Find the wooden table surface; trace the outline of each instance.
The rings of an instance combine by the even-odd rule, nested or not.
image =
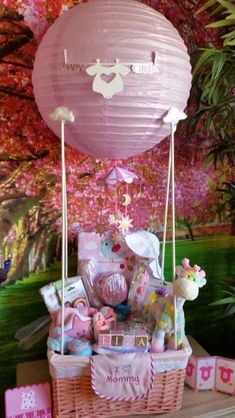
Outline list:
[[[206,391],[202,391],[196,392],[186,386],[184,391],[183,400],[183,405],[180,411],[172,413],[160,414],[165,418],[235,418],[235,397],[218,392]],[[50,381],[50,379],[47,360],[40,360],[31,362],[21,363],[17,365],[16,375],[17,379],[17,386],[21,386],[33,384],[46,381]],[[195,355],[199,356],[208,355],[208,353],[191,337],[189,337],[189,341]],[[158,415],[145,415],[142,417],[152,418]],[[141,418],[140,414],[139,415],[129,416],[129,418]]]

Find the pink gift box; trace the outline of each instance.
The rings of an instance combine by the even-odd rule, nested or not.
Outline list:
[[[85,260],[90,260],[94,261],[96,270],[99,274],[112,273],[119,273],[124,275],[127,280],[131,279],[133,274],[134,262],[130,259],[134,256],[135,260],[139,258],[134,255],[128,247],[125,252],[121,252],[120,256],[115,252],[115,258],[109,258],[104,256],[101,250],[101,245],[103,238],[98,234],[94,232],[79,232],[78,237],[78,261]]]
[[[224,358],[216,356],[212,357],[211,356],[199,357],[192,355],[189,360],[186,370],[185,383],[189,386],[195,390],[215,390],[230,394],[231,395],[235,395],[235,360],[231,359]]]
[[[214,389],[215,374],[216,366],[216,357],[197,357],[192,355],[189,360],[186,370],[186,375],[185,380],[186,384],[193,388],[195,390],[210,390]]]
[[[217,357],[216,371],[215,382],[215,389],[218,391],[224,392],[233,395],[235,395],[235,360],[219,357]]]
[[[87,260],[91,259],[94,260],[99,263],[106,263],[109,259],[102,254],[101,249],[101,243],[102,239],[100,235],[94,232],[79,232],[78,239],[78,259],[81,260]],[[125,260],[125,255],[121,256],[117,259],[115,259],[115,263],[121,263],[119,262]]]

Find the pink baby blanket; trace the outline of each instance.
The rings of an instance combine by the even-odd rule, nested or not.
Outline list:
[[[109,400],[125,400],[123,401],[145,398],[152,387],[153,381],[153,363],[151,355],[148,353],[130,353],[132,354],[114,355],[96,355],[91,358],[92,386],[95,393],[100,397]]]

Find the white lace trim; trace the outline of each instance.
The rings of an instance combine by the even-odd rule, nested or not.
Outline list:
[[[155,373],[159,373],[167,371],[183,369],[187,368],[188,358],[184,358],[186,359],[176,360],[160,360],[162,361],[155,360],[154,363],[154,371]]]

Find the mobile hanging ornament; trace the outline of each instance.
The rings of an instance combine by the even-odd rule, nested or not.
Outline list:
[[[110,225],[116,225],[118,230],[123,234],[129,233],[129,229],[133,227],[132,220],[128,215],[128,207],[131,203],[132,200],[129,194],[129,186],[135,179],[139,178],[133,173],[117,166],[111,169],[104,179],[105,183],[110,186],[115,187],[115,195],[116,193],[115,202],[115,208],[116,214],[109,217],[109,221]],[[125,214],[123,215],[118,209],[118,199],[119,195],[117,189],[123,182],[126,186],[126,190],[124,194],[122,194],[123,201],[121,204],[125,209]]]

